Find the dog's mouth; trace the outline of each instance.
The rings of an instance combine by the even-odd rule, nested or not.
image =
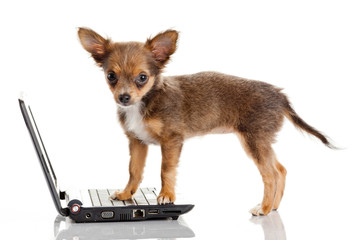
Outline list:
[[[115,104],[121,109],[128,109],[132,107],[134,105],[132,104],[126,104],[126,105],[119,103]]]
[[[138,102],[134,102],[126,104],[120,103],[117,102],[116,104],[119,109],[125,111],[133,109],[140,109],[142,106],[142,102],[140,101]]]

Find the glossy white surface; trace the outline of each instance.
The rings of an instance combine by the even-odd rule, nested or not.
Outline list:
[[[185,238],[193,236],[199,239],[358,239],[360,191],[359,118],[360,41],[358,5],[355,1],[305,1],[295,3],[284,1],[196,1],[176,3],[168,1],[109,1],[105,2],[93,1],[4,1],[0,2],[1,46],[0,66],[0,225],[2,237],[16,239],[88,239]],[[279,210],[265,217],[253,217],[247,212],[261,201],[263,188],[260,176],[254,164],[247,157],[235,135],[212,135],[188,140],[184,146],[178,171],[177,191],[186,199],[195,204],[195,208],[176,222],[165,221],[103,224],[76,224],[58,219],[31,142],[19,111],[17,100],[19,91],[26,90],[31,99],[34,113],[62,189],[109,188],[124,188],[128,177],[128,143],[116,119],[116,106],[105,82],[104,76],[78,42],[75,29],[80,26],[87,26],[117,41],[144,41],[148,37],[168,28],[173,28],[181,31],[178,49],[166,70],[166,74],[173,75],[212,70],[265,81],[283,88],[301,117],[309,123],[331,137],[343,150],[334,151],[326,148],[315,139],[303,136],[286,120],[274,148],[279,160],[288,170],[285,194]],[[160,148],[151,145],[142,185],[160,187]]]

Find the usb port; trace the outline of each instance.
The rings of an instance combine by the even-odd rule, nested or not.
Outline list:
[[[159,210],[157,209],[149,209],[148,212],[148,214],[159,214]]]

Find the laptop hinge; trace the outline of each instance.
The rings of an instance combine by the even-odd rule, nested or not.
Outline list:
[[[65,194],[66,196],[65,191],[63,191],[59,190],[59,196],[61,200],[65,200]]]

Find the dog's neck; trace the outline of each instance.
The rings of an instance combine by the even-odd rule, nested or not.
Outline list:
[[[136,138],[140,140],[145,144],[158,144],[157,141],[152,138],[147,131],[145,126],[143,120],[146,114],[149,110],[148,107],[151,102],[155,97],[157,95],[163,91],[164,85],[164,80],[161,76],[157,76],[152,87],[146,95],[139,102],[134,104],[130,106],[124,107],[118,104],[118,112],[121,122],[123,126],[126,131],[132,133]]]
[[[157,76],[156,77],[154,83],[151,89],[142,97],[141,101],[143,104],[144,108],[148,108],[147,107],[153,98],[163,90],[165,85],[165,80],[163,76],[159,75]]]
[[[120,118],[123,126],[126,131],[126,132],[131,133],[138,139],[144,143],[145,144],[158,144],[157,141],[152,138],[146,129],[146,127],[143,121],[144,117],[144,105],[141,101],[126,108],[118,106],[118,110],[120,114]]]

